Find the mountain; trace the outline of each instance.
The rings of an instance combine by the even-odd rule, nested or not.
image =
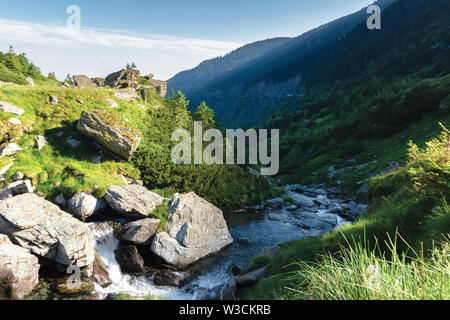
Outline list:
[[[200,65],[193,69],[181,72],[176,75],[168,81],[168,87],[176,92],[179,90],[186,94],[189,94],[200,90],[215,80],[222,75],[239,67],[249,61],[253,61],[268,52],[284,44],[290,40],[290,38],[279,37],[256,42],[248,44],[229,53],[224,56],[219,57],[202,62]]]
[[[257,58],[247,62],[227,73],[220,75],[213,81],[201,86],[196,91],[188,93],[188,97],[195,103],[205,100],[214,110],[222,125],[230,127],[244,127],[257,124],[266,119],[277,110],[274,105],[282,98],[292,95],[294,100],[299,93],[299,85],[304,77],[312,71],[306,56],[314,54],[331,43],[336,43],[344,38],[359,24],[366,21],[368,15],[365,7],[357,12],[324,25],[305,33],[266,53]],[[375,2],[381,9],[385,9],[396,0],[380,0]]]

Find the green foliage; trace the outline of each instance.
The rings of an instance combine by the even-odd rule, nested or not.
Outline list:
[[[409,145],[409,168],[408,173],[413,181],[415,189],[423,194],[433,196],[438,196],[445,195],[450,196],[450,140],[449,131],[441,124],[443,131],[439,138],[434,139],[426,143],[426,147],[423,151],[411,141]]]
[[[429,259],[425,260],[422,255],[413,251],[409,257],[406,253],[398,254],[396,241],[390,242],[388,254],[381,251],[377,243],[372,250],[369,245],[359,242],[349,246],[341,246],[338,255],[333,256],[329,254],[320,257],[318,261],[311,263],[300,261],[295,262],[292,266],[296,269],[289,278],[296,284],[289,287],[287,295],[288,299],[318,300],[450,300],[450,277],[448,273],[450,266],[450,245],[447,241],[441,248],[437,246],[433,248]]]
[[[195,121],[201,121],[202,123],[203,129],[206,130],[213,128],[220,128],[220,127],[215,117],[214,112],[211,108],[208,107],[204,101],[197,107],[197,109],[195,113],[194,113],[193,117]]]
[[[431,163],[440,163],[435,168],[439,173],[449,163],[437,161],[443,150],[439,147],[447,137],[441,134],[441,139],[434,139],[428,144],[428,148],[420,152],[414,147],[412,162],[407,166],[385,175],[377,175],[370,178],[369,187],[370,211],[351,225],[344,225],[333,231],[314,238],[309,238],[284,243],[268,265],[268,276],[257,283],[244,298],[255,299],[282,299],[345,298],[358,298],[386,298],[389,293],[386,288],[392,287],[399,273],[404,272],[403,289],[412,290],[410,298],[428,298],[433,299],[448,295],[448,281],[441,291],[436,290],[437,282],[441,281],[443,274],[438,272],[445,261],[433,263],[433,252],[435,241],[441,243],[450,230],[450,208],[446,199],[449,191],[429,197],[431,188],[427,183],[436,184],[436,180],[428,178],[428,170],[418,175],[422,183],[420,189],[428,192],[420,192],[414,187],[415,181],[409,172],[410,167],[422,167],[432,159]],[[413,265],[401,262],[394,265],[391,259],[403,258],[403,253],[421,252],[422,248],[424,253],[430,264],[423,264],[431,271],[426,276],[426,284],[419,279],[416,274],[410,272]],[[363,286],[365,280],[361,276],[370,263],[377,262],[385,274],[386,283],[381,292],[374,292]],[[394,252],[389,240],[395,238],[398,233],[404,240],[396,244]],[[332,289],[325,283],[327,278],[330,284],[336,285],[335,275],[345,280],[337,281],[340,287]],[[390,298],[408,298],[401,290]],[[352,252],[352,257],[343,253],[343,246]],[[418,290],[421,285],[425,285],[423,293]],[[346,239],[355,239],[350,245]],[[418,258],[414,255],[408,261]],[[448,244],[445,249],[448,256]],[[349,261],[355,264],[348,265]],[[300,277],[305,272],[305,277]]]
[[[132,161],[139,170],[146,186],[151,189],[174,190],[181,193],[193,191],[226,212],[241,208],[244,204],[260,204],[269,193],[269,188],[267,183],[264,179],[255,177],[242,168],[236,165],[196,165],[192,164],[178,165],[173,163],[171,157],[171,151],[177,143],[171,140],[172,133],[178,128],[186,129],[193,135],[193,118],[187,107],[189,103],[183,94],[178,92],[176,96],[167,99],[167,107],[151,111],[145,127],[143,127],[143,138],[139,148],[133,157]],[[210,116],[214,118],[213,114],[206,113]],[[200,110],[206,110],[206,105]]]

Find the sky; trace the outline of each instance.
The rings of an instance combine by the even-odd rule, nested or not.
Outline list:
[[[294,37],[321,25],[356,11],[371,4],[375,0],[177,0],[98,0],[94,1],[90,0],[16,0],[14,1],[0,1],[0,51],[7,51],[11,44],[17,53],[23,53],[45,73],[55,72],[59,79],[64,79],[67,74],[83,74],[93,77],[103,77],[124,67],[127,62],[134,62],[142,74],[153,73],[157,79],[166,80],[181,71],[193,68],[204,60],[225,54],[247,43],[274,37]],[[67,27],[67,21],[74,14],[67,12],[68,7],[73,5],[80,7],[80,29]]]

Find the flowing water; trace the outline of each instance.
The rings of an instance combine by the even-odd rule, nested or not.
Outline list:
[[[149,294],[171,300],[190,300],[213,299],[218,297],[221,290],[232,277],[232,269],[235,265],[243,270],[250,262],[252,256],[260,254],[264,248],[270,248],[287,241],[317,235],[318,231],[308,231],[295,226],[292,214],[284,208],[279,210],[267,210],[258,214],[249,214],[233,215],[226,218],[230,232],[234,239],[233,245],[213,257],[201,262],[197,267],[197,271],[183,287],[179,288],[159,287],[154,285],[151,278],[139,277],[122,274],[113,252],[119,247],[119,241],[115,238],[111,225],[107,223],[91,223],[90,228],[96,239],[96,248],[107,266],[110,277],[113,283],[108,288],[102,288],[96,285],[96,289],[102,299],[109,294],[128,293],[133,295],[144,296]],[[276,214],[280,220],[274,221],[269,218],[269,214]],[[338,216],[338,225],[347,222]],[[317,214],[329,213],[324,210],[318,210]]]

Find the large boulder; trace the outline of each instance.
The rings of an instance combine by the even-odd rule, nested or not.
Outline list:
[[[161,258],[166,262],[178,268],[184,268],[207,256],[218,252],[233,243],[233,239],[230,234],[225,220],[222,211],[192,192],[184,195],[175,194],[172,198],[168,213],[168,217],[167,232],[160,233],[155,236],[152,245],[152,252]]]
[[[0,234],[0,300],[5,299],[22,299],[32,291],[34,287],[38,284],[39,278],[38,272],[40,267],[37,257],[31,254],[25,249],[19,246],[12,244],[6,235]]]
[[[94,246],[95,241],[87,226],[73,217],[69,214],[60,210],[59,207],[32,193],[27,193],[0,202],[0,232],[8,235],[15,243],[28,250],[33,254],[53,260],[62,267],[73,265],[82,268],[87,267],[85,273],[90,276],[95,255]]]
[[[80,220],[84,221],[93,215],[102,213],[102,210],[105,209],[106,205],[103,200],[99,200],[93,196],[89,194],[83,192],[75,195],[66,203],[67,207],[67,211]]]
[[[75,85],[76,86],[80,88],[92,87],[96,87],[97,86],[90,78],[85,75],[74,75],[73,78]]]
[[[122,70],[111,74],[106,77],[105,81],[105,85],[110,87],[114,89],[126,88],[131,87],[138,87],[137,80],[140,76],[140,72],[137,70],[132,70],[122,69]]]
[[[111,208],[121,215],[128,218],[146,218],[149,214],[155,210],[157,206],[161,204],[165,199],[159,195],[148,190],[146,188],[136,184],[132,184],[124,186],[115,185],[110,187],[105,194],[105,198]]]
[[[132,222],[131,222],[121,227],[115,234],[118,239],[122,241],[130,244],[139,245],[147,245],[151,243],[152,238],[155,234],[160,223],[160,219],[151,219],[147,218]]]
[[[105,110],[83,111],[80,119],[78,122],[78,130],[84,134],[90,137],[114,153],[119,155],[128,160],[138,147],[142,137],[141,131],[133,128],[124,122],[122,120],[119,116]]]
[[[0,101],[0,111],[2,112],[11,113],[18,116],[22,116],[24,112],[24,110],[5,101]]]
[[[154,283],[156,286],[177,287],[181,287],[184,283],[186,276],[186,274],[169,270],[162,270],[155,274],[154,279]]]
[[[105,288],[112,284],[112,282],[109,276],[106,265],[101,257],[98,253],[99,252],[95,252],[95,258],[93,266],[93,270],[92,279],[99,285],[104,288]]]

